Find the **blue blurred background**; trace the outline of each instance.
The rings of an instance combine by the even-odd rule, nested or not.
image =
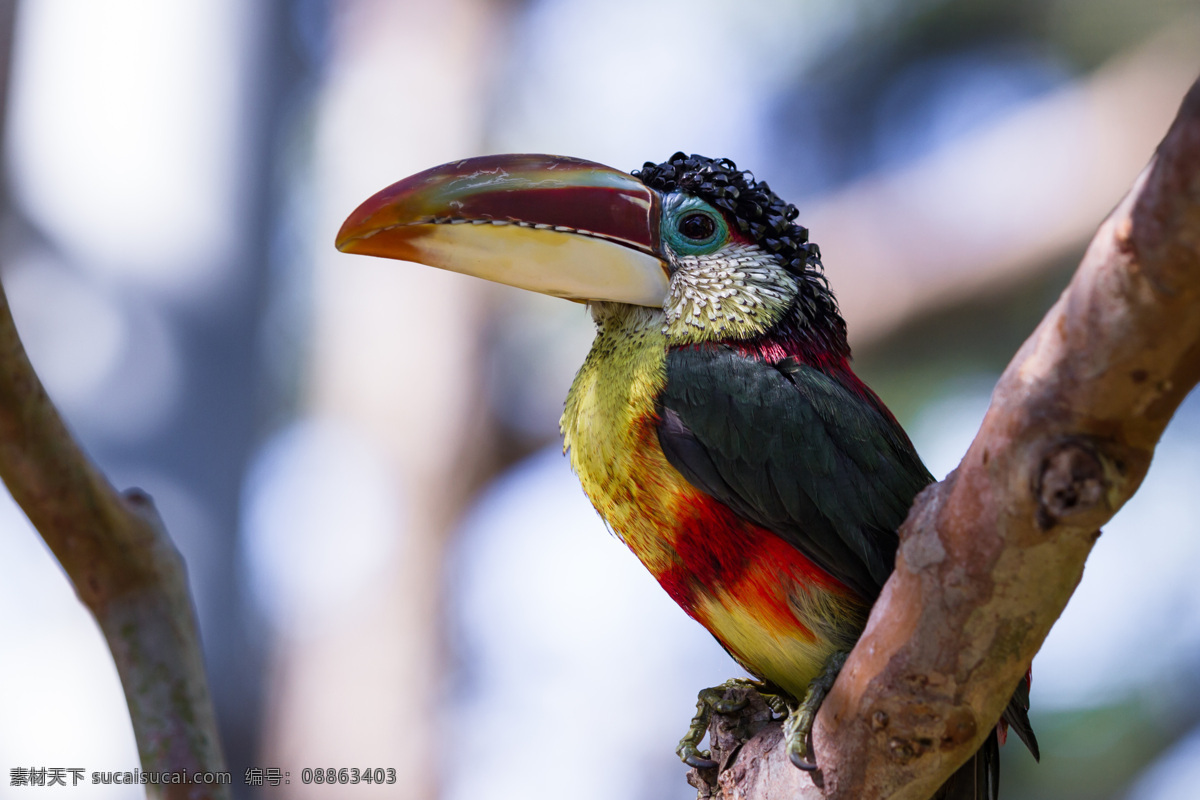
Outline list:
[[[456,0],[172,0],[27,0],[0,17],[9,39],[0,239],[4,283],[32,360],[71,425],[116,484],[149,490],[188,561],[224,741],[236,785],[249,766],[288,769],[292,784],[238,796],[310,797],[342,792],[299,783],[303,767],[395,767],[404,788],[354,786],[355,797],[683,800],[694,795],[673,752],[700,689],[739,673],[718,645],[671,603],[591,511],[561,454],[556,425],[567,387],[590,342],[592,326],[582,307],[411,265],[341,256],[331,246],[341,219],[369,194],[414,171],[464,156],[507,151],[567,153],[629,170],[681,150],[731,158],[801,207],[848,320],[859,372],[895,410],[938,478],[953,468],[974,434],[1000,371],[1064,286],[1093,230],[1146,163],[1200,65],[1200,7],[1173,0]],[[1189,399],[1168,431],[1143,489],[1104,531],[1074,598],[1034,663],[1033,716],[1045,753],[1039,766],[1016,746],[1005,749],[1005,798],[1196,798],[1200,771],[1200,402]],[[0,766],[133,770],[138,758],[115,671],[96,627],[22,514],[5,498],[0,510]],[[100,798],[139,797],[117,786],[37,790]],[[1,781],[0,798],[28,794]]]

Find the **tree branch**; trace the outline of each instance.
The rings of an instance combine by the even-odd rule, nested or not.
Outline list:
[[[1101,226],[1068,288],[1011,362],[997,386],[982,427],[957,470],[919,495],[902,529],[896,569],[874,609],[865,632],[820,711],[814,734],[820,772],[814,777],[828,798],[926,798],[982,744],[1075,588],[1100,527],[1134,494],[1147,471],[1155,446],[1175,410],[1200,377],[1200,83],[1195,82],[1153,160],[1123,201]],[[766,726],[741,748],[714,795],[728,798],[821,797],[806,780],[795,788],[777,781],[795,782],[773,726]]]
[[[224,769],[184,565],[148,495],[136,489],[119,494],[76,444],[32,368],[17,334],[5,293],[0,286],[0,476],[66,572],[79,597],[96,618],[110,648],[123,685],[144,772],[218,772]],[[228,787],[174,784],[147,788],[152,797],[197,799],[230,797]]]

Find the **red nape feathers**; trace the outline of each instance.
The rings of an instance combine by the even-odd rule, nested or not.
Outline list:
[[[731,341],[727,343],[745,356],[771,364],[777,364],[785,359],[790,358],[801,364],[812,367],[833,378],[851,392],[875,406],[886,418],[895,424],[897,430],[902,430],[892,413],[883,402],[854,372],[850,366],[850,351],[844,340],[830,340],[830,336],[801,333],[791,321],[786,321],[774,330],[749,340],[741,341]]]

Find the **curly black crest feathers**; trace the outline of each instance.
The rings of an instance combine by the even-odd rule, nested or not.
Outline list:
[[[808,316],[826,319],[844,332],[845,325],[823,271],[819,247],[808,240],[808,229],[792,221],[799,215],[796,207],[784,201],[764,182],[757,181],[749,171],[738,170],[733,161],[677,152],[661,165],[646,161],[642,169],[631,173],[648,186],[662,192],[682,191],[699,197],[725,212],[730,222],[762,248],[778,256],[787,270],[800,278],[801,290],[800,302],[804,304]]]

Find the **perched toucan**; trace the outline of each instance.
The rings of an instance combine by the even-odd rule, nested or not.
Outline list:
[[[762,682],[756,686],[785,714],[788,754],[799,767],[812,769],[808,737],[814,715],[894,566],[898,530],[916,494],[933,479],[885,404],[852,372],[844,323],[807,230],[794,222],[798,211],[729,160],[681,154],[629,174],[589,161],[548,155],[489,155],[439,166],[397,182],[364,202],[345,222],[336,241],[342,251],[418,262],[587,303],[598,330],[594,343],[568,394],[561,426],[571,463],[597,512],[684,610],[712,633],[736,661]],[[1036,756],[1038,748],[1028,720],[1028,678],[1024,679],[983,748],[939,791],[940,798],[994,798],[998,790],[998,741],[1009,724]],[[715,766],[698,747],[719,694],[707,690],[678,753],[691,766]]]

